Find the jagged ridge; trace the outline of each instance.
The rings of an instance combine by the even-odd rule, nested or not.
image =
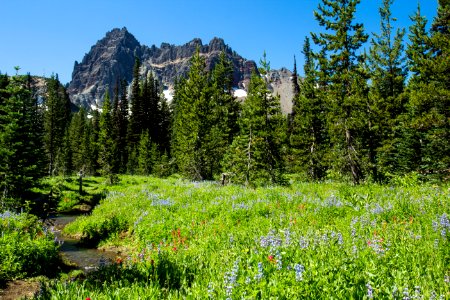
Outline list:
[[[212,39],[209,44],[203,45],[201,40],[197,38],[183,45],[179,46],[163,43],[159,48],[154,45],[150,47],[140,44],[136,39],[126,28],[111,30],[105,37],[97,42],[84,57],[81,63],[75,62],[72,78],[68,90],[72,102],[87,107],[102,101],[106,90],[112,90],[117,79],[124,79],[130,82],[132,78],[132,73],[135,57],[139,57],[142,63],[142,72],[152,71],[167,88],[172,88],[175,79],[188,71],[190,59],[198,47],[202,55],[206,57],[207,68],[211,70],[218,59],[219,55],[223,50],[234,64],[234,85],[238,88],[246,88],[252,72],[256,70],[256,65],[254,61],[244,59],[228,46],[223,39],[217,38]]]

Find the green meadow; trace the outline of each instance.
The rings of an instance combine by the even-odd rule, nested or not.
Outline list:
[[[103,194],[100,202],[90,213],[79,217],[65,228],[65,234],[77,237],[85,244],[102,249],[120,249],[120,254],[112,264],[100,264],[99,269],[84,276],[66,276],[44,282],[35,299],[311,299],[450,299],[450,190],[448,186],[418,184],[406,179],[392,186],[368,185],[352,186],[336,183],[293,183],[287,187],[264,187],[252,189],[234,185],[222,186],[215,182],[191,182],[178,178],[160,179],[151,177],[121,176],[118,185],[92,185]]]

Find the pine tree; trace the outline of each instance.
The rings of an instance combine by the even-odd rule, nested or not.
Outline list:
[[[70,125],[69,129],[70,151],[72,155],[71,159],[72,163],[73,169],[76,173],[80,172],[86,173],[87,166],[89,157],[87,156],[86,149],[86,139],[87,115],[86,110],[82,107],[78,112],[73,115]]]
[[[121,83],[121,93],[119,106],[117,118],[117,122],[115,123],[117,134],[117,142],[116,140],[117,151],[120,155],[119,160],[119,168],[118,172],[124,174],[127,170],[128,158],[127,135],[128,128],[129,124],[129,108],[127,96],[127,84],[124,79]]]
[[[298,81],[298,77],[296,59],[294,55],[294,66],[292,76],[293,94],[293,99],[297,99],[300,92],[300,86]],[[309,39],[308,42],[309,44]]]
[[[48,169],[48,174],[53,175],[57,172],[56,159],[60,152],[65,132],[70,123],[70,100],[64,88],[59,81],[58,76],[56,75],[47,80],[47,96],[44,103],[45,105],[44,123],[45,133],[44,140],[49,162]]]
[[[299,172],[307,175],[311,180],[320,180],[325,176],[326,166],[326,151],[328,143],[326,128],[326,122],[324,114],[325,109],[322,99],[321,88],[318,83],[316,65],[314,61],[314,56],[311,47],[309,38],[307,36],[304,43],[303,52],[305,58],[304,69],[305,78],[301,84],[300,91],[294,102],[289,140],[291,152],[291,160],[290,164],[293,172]]]
[[[241,114],[238,121],[240,129],[240,133],[235,138],[228,150],[223,163],[224,170],[231,175],[231,180],[238,183],[243,183],[247,185],[254,185],[275,184],[284,183],[284,167],[282,157],[282,135],[284,120],[281,113],[280,101],[278,97],[273,97],[267,87],[267,77],[270,67],[264,52],[260,70],[261,75],[253,74],[249,86],[248,96],[243,105]]]
[[[219,56],[219,60],[215,66],[211,74],[211,99],[209,105],[209,113],[205,113],[206,118],[203,122],[206,126],[205,134],[203,143],[201,147],[205,156],[205,173],[204,177],[211,180],[214,176],[218,176],[221,171],[221,162],[224,154],[233,140],[239,129],[237,122],[240,107],[233,95],[233,91],[232,87],[233,81],[233,70],[231,62],[223,51]]]
[[[150,136],[148,132],[144,132],[140,138],[138,154],[138,173],[141,175],[148,175],[152,173],[155,165],[159,159],[158,150],[156,144],[151,141]]]
[[[208,78],[205,70],[206,66],[204,58],[200,56],[200,52],[198,48],[191,60],[190,70],[186,78],[179,80],[176,86],[174,98],[174,121],[172,131],[172,153],[176,161],[178,167],[182,174],[190,178],[199,180],[204,179],[206,174],[204,149],[201,149],[208,125],[206,122],[208,116],[210,96]]]
[[[101,170],[100,169],[100,174],[108,178],[110,184],[115,183],[116,175],[113,171],[114,149],[113,125],[112,120],[111,101],[108,92],[107,92],[104,98],[101,115],[100,116],[100,122],[99,126],[100,130],[99,135],[99,162]]]
[[[131,84],[131,92],[130,96],[131,112],[129,123],[128,136],[128,145],[131,147],[135,147],[139,140],[139,138],[145,127],[145,121],[146,119],[144,109],[144,105],[142,97],[142,93],[140,83],[140,59],[136,57],[133,72],[133,80]]]
[[[350,175],[354,183],[358,184],[363,178],[363,152],[362,137],[364,136],[366,103],[365,94],[365,75],[361,63],[364,59],[364,55],[358,53],[358,51],[368,39],[368,35],[364,33],[364,26],[358,23],[354,24],[354,18],[359,0],[341,0],[335,1],[323,0],[314,15],[320,25],[326,28],[325,32],[318,34],[312,34],[313,42],[323,49],[318,56],[320,68],[319,76],[326,76],[319,80],[328,83],[326,88],[328,112],[328,122],[330,137],[333,147],[333,166],[336,172]]]
[[[0,200],[2,209],[18,209],[24,207],[24,196],[37,182],[45,173],[42,167],[43,158],[42,131],[42,125],[39,108],[37,101],[32,95],[30,87],[31,76],[24,77],[17,75],[2,83],[4,89],[0,90],[1,99],[0,102]]]
[[[159,148],[161,153],[165,153],[168,158],[170,154],[170,144],[171,132],[172,116],[172,112],[169,104],[165,98],[161,97],[158,105],[159,115],[160,113],[158,126],[159,128]]]
[[[407,133],[414,133],[413,137],[405,140],[408,146],[414,146],[414,156],[416,164],[409,165],[409,170],[418,171],[422,174],[440,178],[448,176],[450,168],[450,113],[448,107],[450,107],[450,94],[449,89],[450,75],[450,66],[448,59],[450,52],[449,40],[450,4],[444,0],[439,0],[438,13],[432,24],[430,35],[425,34],[425,22],[418,11],[412,33],[411,45],[408,50],[408,56],[410,60],[410,66],[414,73],[408,85],[409,97],[407,120],[409,120]]]
[[[380,26],[381,34],[374,34],[374,38],[371,42],[369,61],[370,75],[371,84],[369,101],[367,106],[368,118],[368,137],[367,142],[370,167],[372,178],[377,181],[382,180],[378,170],[381,166],[384,174],[391,158],[392,134],[392,130],[395,126],[395,120],[403,111],[404,106],[402,93],[403,93],[407,74],[404,54],[403,37],[405,33],[405,29],[397,29],[394,36],[394,28],[392,22],[396,21],[391,15],[390,8],[394,0],[384,0],[383,5],[379,10],[381,19]]]

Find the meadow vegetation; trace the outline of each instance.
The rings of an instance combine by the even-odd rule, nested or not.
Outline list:
[[[405,177],[392,186],[368,185],[352,186],[336,183],[294,183],[288,187],[263,187],[253,189],[235,185],[221,186],[214,182],[191,182],[177,178],[159,179],[150,177],[122,176],[119,184],[110,187],[98,206],[88,215],[80,217],[65,229],[66,234],[78,236],[86,243],[103,248],[118,247],[124,251],[114,264],[101,266],[97,271],[88,275],[86,280],[60,280],[44,285],[37,299],[85,299],[143,299],[170,298],[212,299],[325,298],[387,298],[422,297],[426,299],[450,297],[450,221],[450,189],[446,186],[416,184],[413,179]]]

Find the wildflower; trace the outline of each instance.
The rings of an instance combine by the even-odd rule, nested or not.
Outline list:
[[[338,237],[338,244],[341,245],[345,242],[343,242],[343,237],[341,233],[339,231],[337,235]]]
[[[291,243],[291,233],[288,228],[287,230],[286,228],[285,235],[285,245],[290,245]]]
[[[373,299],[373,289],[371,285],[369,284],[371,283],[367,283],[366,285],[367,289],[367,295],[369,299]]]
[[[434,219],[432,222],[433,231],[434,230],[436,233],[438,231],[439,225]]]
[[[308,240],[304,237],[302,237],[304,236],[300,237],[299,245],[301,249],[304,249],[308,248],[309,244]]]
[[[277,270],[281,270],[282,268],[282,259],[281,255],[279,251],[277,251],[276,254],[276,258]]]
[[[392,292],[392,296],[395,300],[397,298],[398,290],[398,289],[395,285],[394,288]]]
[[[415,294],[414,298],[417,299],[422,299],[421,294],[420,286],[415,286]]]
[[[302,281],[303,279],[304,266],[300,264],[296,264],[294,267],[294,268],[296,275],[296,281]]]
[[[255,280],[257,280],[259,282],[264,276],[263,271],[263,267],[262,262],[259,262],[258,265],[258,272],[255,276]]]
[[[211,282],[208,284],[208,289],[207,291],[209,298],[213,298],[214,290],[214,289]]]
[[[403,291],[403,298],[404,300],[408,300],[410,299],[409,292],[407,287],[405,287]]]

